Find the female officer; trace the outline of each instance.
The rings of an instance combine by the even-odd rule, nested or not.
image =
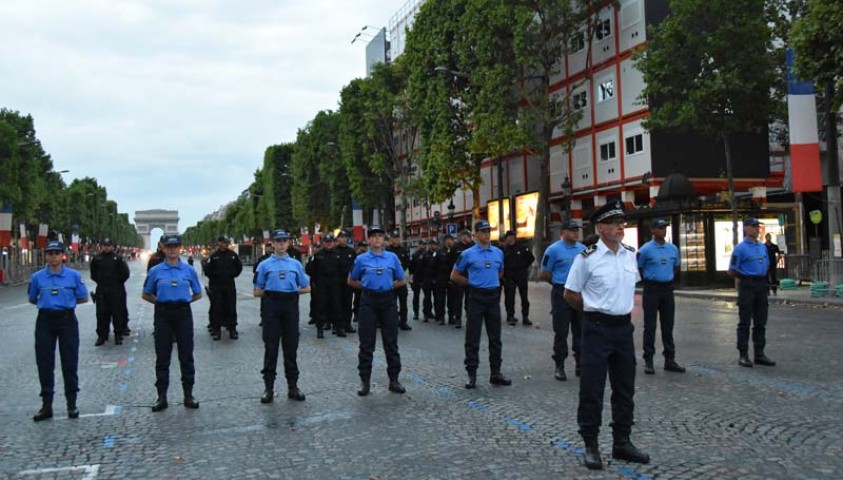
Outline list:
[[[193,357],[193,320],[190,303],[202,298],[202,289],[196,271],[179,258],[182,241],[180,235],[168,235],[161,238],[166,260],[150,270],[142,294],[143,299],[156,305],[154,317],[154,332],[156,355],[156,386],[158,393],[158,398],[152,409],[153,413],[168,408],[167,393],[169,382],[169,369],[172,351],[172,340],[174,335],[177,343],[184,396],[184,406],[193,409],[199,408],[199,404],[193,397],[194,377],[195,373]]]
[[[63,265],[64,244],[52,240],[46,245],[45,252],[47,267],[34,273],[31,278],[28,290],[28,300],[39,308],[35,331],[35,341],[36,359],[41,387],[42,407],[32,419],[37,422],[53,417],[52,407],[54,388],[55,347],[58,341],[69,418],[78,418],[79,412],[76,406],[78,387],[78,377],[77,373],[79,340],[78,322],[75,313],[76,304],[88,302],[88,291],[78,272]]]

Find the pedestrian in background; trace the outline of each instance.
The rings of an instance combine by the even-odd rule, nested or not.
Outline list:
[[[422,259],[422,268],[424,281],[422,286],[422,290],[424,295],[422,305],[423,315],[425,323],[436,318],[434,310],[434,289],[436,282],[437,267],[436,260],[438,248],[438,240],[434,238],[430,238],[427,243],[427,249]]]
[[[354,250],[348,243],[350,237],[350,233],[342,229],[337,235],[337,243],[336,248],[341,260],[340,264],[341,268],[340,274],[341,278],[340,295],[340,314],[338,332],[340,328],[346,333],[356,333],[356,329],[352,325],[353,293],[353,288],[347,284],[345,280],[353,267],[356,256]]]
[[[639,463],[649,463],[649,456],[632,444],[630,437],[634,414],[635,358],[631,313],[634,303],[635,285],[640,279],[633,248],[622,243],[626,226],[625,211],[621,202],[612,201],[597,209],[591,217],[591,223],[596,225],[599,241],[579,254],[574,261],[565,284],[565,300],[576,309],[583,312],[582,335],[582,369],[577,420],[585,445],[585,466],[590,469],[603,469],[603,465],[598,443],[599,430],[602,423],[603,400],[607,371],[612,390],[611,399],[613,445],[612,456],[616,459]]]
[[[455,311],[457,312],[456,323],[458,329],[461,324],[462,310],[464,310],[467,317],[469,303],[468,290],[468,286],[455,283],[454,294],[454,300],[461,308]],[[462,252],[475,245],[472,237],[472,233],[468,230],[463,230],[460,234],[457,241],[454,246],[453,251],[453,263],[456,264]]]
[[[261,371],[265,385],[265,390],[260,401],[265,404],[272,402],[275,394],[275,384],[279,345],[283,352],[285,377],[288,385],[288,398],[297,401],[305,401],[305,396],[298,387],[299,370],[297,364],[297,352],[299,341],[299,295],[310,292],[309,280],[300,262],[289,255],[288,248],[290,241],[290,234],[281,228],[272,233],[275,254],[261,263],[257,271],[253,294],[265,301],[261,314],[263,327],[262,336],[265,348],[263,369]]]
[[[393,253],[398,257],[406,276],[409,272],[409,268],[411,260],[408,250],[401,245],[401,237],[399,231],[393,231],[392,234],[387,235],[385,249]],[[399,315],[399,329],[405,331],[413,330],[408,323],[408,287],[405,285],[396,289],[396,298],[398,303]]]
[[[772,243],[771,234],[767,233],[765,236],[765,246],[767,250],[769,263],[768,274],[768,291],[771,291],[774,296],[777,295],[777,291],[779,283],[777,276],[778,257],[782,252],[776,244]]]
[[[727,274],[733,278],[739,278],[738,297],[739,319],[737,330],[737,345],[739,352],[739,366],[752,367],[753,363],[748,357],[750,330],[754,349],[754,363],[762,366],[774,366],[775,362],[765,355],[768,306],[767,275],[770,263],[765,245],[758,240],[760,223],[755,217],[749,217],[743,221],[745,239],[733,250]]]
[[[425,254],[427,250],[427,242],[421,241],[412,255],[409,267],[410,281],[413,294],[412,305],[414,315],[413,319],[418,321],[423,282],[424,284],[424,272],[423,267]]]
[[[241,274],[243,266],[238,254],[230,249],[230,243],[227,237],[220,235],[217,240],[217,250],[204,260],[202,265],[205,276],[209,278],[209,289],[210,293],[212,334],[215,341],[221,339],[221,330],[224,326],[229,332],[230,338],[235,340],[239,338],[237,327],[237,318],[235,278]]]
[[[490,244],[491,227],[488,221],[482,220],[475,223],[474,230],[476,245],[462,252],[460,257],[451,274],[451,281],[461,285],[467,285],[469,294],[469,307],[466,325],[465,348],[465,366],[469,378],[464,388],[476,389],[476,376],[479,365],[479,349],[483,326],[485,322],[489,347],[490,383],[494,385],[509,386],[512,382],[501,373],[502,356],[500,298],[501,290],[500,286],[504,265],[503,251]]]
[[[568,355],[568,332],[571,332],[571,348],[575,362],[575,373],[578,378],[581,373],[581,313],[565,301],[564,296],[565,286],[573,261],[586,247],[578,241],[580,227],[577,222],[570,220],[563,224],[560,240],[548,247],[544,254],[541,264],[540,279],[552,284],[551,297],[551,311],[554,335],[553,350],[553,358],[555,362],[555,370],[554,377],[560,381],[567,381],[564,363]]]
[[[106,238],[102,243],[102,249],[92,260],[90,266],[91,279],[97,284],[95,296],[97,325],[96,329],[97,337],[95,346],[102,346],[108,339],[112,324],[116,345],[121,345],[123,341],[123,336],[127,335],[127,303],[125,283],[130,276],[128,265],[114,250],[114,245],[111,239]]]
[[[354,266],[348,277],[347,282],[351,287],[362,290],[358,333],[360,345],[358,369],[361,381],[361,386],[357,393],[361,396],[369,395],[373,356],[376,341],[376,328],[380,327],[383,346],[385,352],[390,391],[401,394],[406,391],[399,381],[401,362],[397,343],[398,317],[395,295],[395,290],[406,284],[403,268],[396,254],[384,250],[385,231],[378,227],[370,227],[368,231],[369,251],[355,259]]]
[[[671,224],[665,219],[655,219],[650,224],[653,238],[639,249],[637,261],[643,283],[642,303],[644,314],[643,353],[646,374],[655,374],[653,359],[655,352],[655,337],[657,316],[660,324],[664,359],[664,370],[683,374],[686,370],[675,361],[676,352],[673,336],[675,305],[673,286],[675,276],[679,273],[680,263],[679,250],[675,245],[666,241],[667,227]]]
[[[77,407],[79,331],[77,318],[75,314],[76,304],[87,303],[89,293],[79,272],[64,265],[62,260],[65,250],[64,245],[56,241],[49,241],[44,250],[46,262],[46,267],[32,274],[28,288],[28,301],[38,307],[38,314],[35,327],[35,352],[41,390],[42,404],[41,408],[32,418],[37,422],[51,418],[53,414],[55,355],[56,344],[58,343],[68,416],[73,419],[78,418],[79,412]]]
[[[532,323],[529,319],[529,311],[530,305],[528,295],[528,287],[529,271],[535,259],[529,246],[525,243],[518,243],[516,233],[511,230],[505,233],[503,250],[504,256],[504,274],[503,278],[504,290],[504,302],[507,315],[507,322],[511,325],[516,325],[518,320],[515,316],[515,292],[517,287],[521,302],[522,324],[530,327]]]
[[[150,271],[143,289],[142,299],[155,304],[154,325],[156,386],[158,397],[152,408],[153,413],[168,408],[169,367],[171,362],[173,337],[177,344],[185,408],[198,409],[200,404],[193,398],[193,390],[195,382],[195,369],[193,355],[193,318],[190,304],[202,298],[202,289],[196,270],[179,259],[182,242],[180,235],[167,235],[162,238],[166,258],[165,262],[156,266]]]
[[[336,238],[329,233],[322,237],[322,248],[314,254],[312,261],[309,266],[309,273],[317,287],[314,292],[317,311],[316,316],[317,338],[324,338],[324,330],[332,325],[334,334],[339,337],[347,337],[341,311],[342,307],[342,286],[347,276],[343,271],[342,257],[336,247]]]

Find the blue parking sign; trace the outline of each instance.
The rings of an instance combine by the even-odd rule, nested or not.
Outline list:
[[[457,234],[457,224],[449,223],[447,224],[446,225],[446,231],[448,234],[455,235]]]

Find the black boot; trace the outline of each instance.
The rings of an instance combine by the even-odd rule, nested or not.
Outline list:
[[[745,351],[740,353],[739,361],[739,365],[743,367],[753,367],[753,363],[749,360],[748,355]]]
[[[669,358],[665,360],[664,370],[677,373],[686,373],[686,368],[677,363],[674,358]]]
[[[361,384],[360,389],[356,392],[360,396],[367,396],[370,392],[370,379],[366,378],[361,378]]]
[[[584,461],[586,467],[593,470],[602,470],[604,467],[598,445],[597,437],[584,437],[585,450]]]
[[[645,358],[645,365],[644,370],[645,374],[653,375],[655,372],[654,366],[652,358]]]
[[[640,450],[630,442],[629,433],[621,433],[613,432],[613,438],[612,457],[618,460],[625,460],[631,462],[645,464],[649,463],[650,459],[649,455]]]
[[[68,418],[73,419],[77,419],[79,416],[79,411],[77,407],[77,397],[75,393],[68,395],[66,395],[67,405]]]
[[[397,379],[390,380],[388,390],[395,393],[403,394],[407,391],[406,390]]]
[[[33,416],[33,421],[37,422],[45,420],[53,417],[52,405],[53,401],[53,395],[45,395],[42,399],[42,406],[40,410]]]
[[[272,403],[274,398],[274,382],[266,382],[265,390],[263,394],[260,399],[261,404],[265,404]]]
[[[472,389],[476,388],[476,372],[474,372],[470,371],[469,373],[468,371],[468,379],[465,385],[466,390],[467,389]]]
[[[158,388],[158,397],[155,403],[152,407],[152,412],[157,412],[162,411],[168,408],[167,392],[166,388],[164,389]]]
[[[404,322],[399,324],[399,329],[403,331],[408,331],[412,330],[412,328],[408,323]]]
[[[575,364],[575,375],[578,377],[582,376],[581,375],[581,368],[580,357],[577,355],[574,356]]]
[[[357,333],[357,330],[350,325],[345,329],[346,334],[347,333]]]
[[[490,377],[490,382],[492,385],[505,386],[509,386],[513,383],[511,380],[503,376],[503,374],[499,372],[493,372]]]
[[[299,401],[305,401],[306,397],[297,386],[297,382],[293,381],[288,381],[288,399]]]
[[[567,377],[564,368],[564,363],[560,362],[556,367],[554,376],[556,380],[562,381],[566,381]]]
[[[525,326],[532,326],[533,324],[525,315],[521,323]]]
[[[183,386],[184,397],[184,401],[183,403],[186,408],[193,409],[199,409],[199,402],[194,399],[193,394],[193,386],[188,386]]]
[[[317,331],[317,339],[323,339],[324,337],[324,333],[322,328],[318,328]]]
[[[776,362],[766,356],[763,350],[756,352],[754,356],[754,363],[758,365],[765,366],[775,366]]]

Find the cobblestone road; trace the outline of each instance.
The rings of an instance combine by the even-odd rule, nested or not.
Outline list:
[[[206,299],[194,304],[197,376],[196,395],[202,407],[194,412],[177,405],[154,415],[149,408],[155,396],[151,305],[139,300],[143,266],[134,263],[128,286],[132,335],[123,346],[94,347],[95,312],[90,304],[78,307],[81,330],[79,420],[64,419],[64,398],[56,398],[58,418],[35,424],[30,418],[37,409],[39,389],[33,347],[35,308],[26,303],[24,287],[0,290],[0,361],[0,475],[6,478],[167,479],[286,478],[295,479],[523,479],[568,478],[619,479],[776,478],[837,479],[843,471],[843,371],[840,350],[843,328],[842,310],[773,305],[768,330],[768,354],[780,363],[775,368],[739,368],[735,347],[736,309],[732,303],[679,298],[676,335],[678,360],[689,367],[687,374],[664,373],[658,358],[656,376],[645,375],[639,364],[636,388],[636,423],[632,439],[653,458],[650,466],[611,461],[606,471],[590,472],[581,465],[581,442],[576,432],[577,382],[553,380],[548,286],[531,284],[534,328],[504,326],[504,373],[512,377],[513,387],[490,387],[484,339],[478,390],[464,390],[463,330],[415,321],[411,332],[401,332],[399,340],[406,396],[389,393],[382,350],[377,347],[372,396],[357,397],[356,338],[318,340],[303,314],[299,362],[306,403],[289,402],[283,396],[267,406],[258,402],[263,387],[259,372],[263,353],[255,299],[250,296],[249,274],[238,280],[241,339],[215,342],[203,331],[208,317]],[[611,448],[610,429],[604,426],[600,443],[606,458]],[[640,356],[641,313],[638,307],[633,315]],[[61,375],[57,371],[57,391],[62,392]],[[307,313],[308,297],[302,298],[302,311]],[[170,399],[180,400],[174,387]]]

